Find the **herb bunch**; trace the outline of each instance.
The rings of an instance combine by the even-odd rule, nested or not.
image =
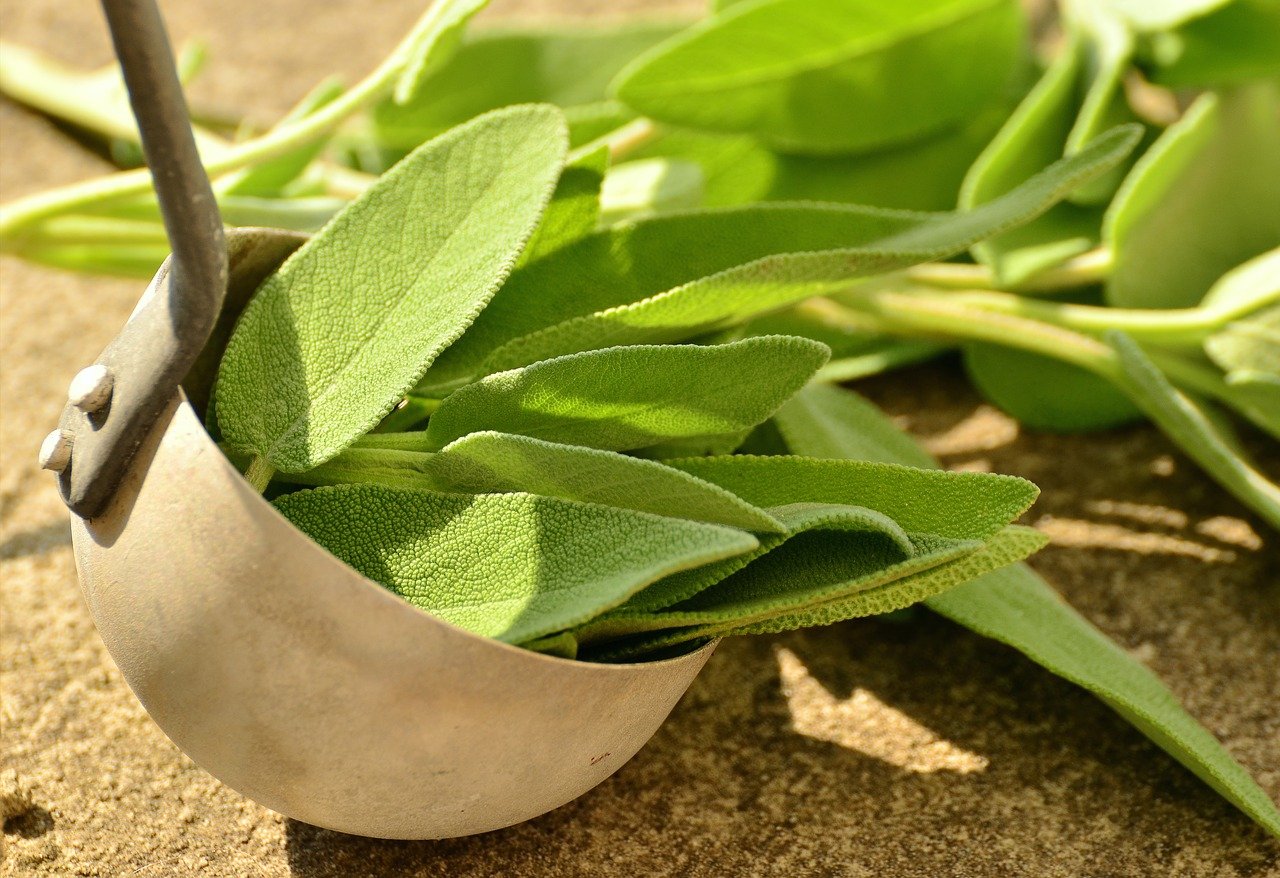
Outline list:
[[[1074,613],[1020,561],[1042,538],[1011,523],[1035,497],[1035,487],[1012,477],[937,472],[932,461],[841,382],[959,350],[973,382],[995,404],[1032,427],[1083,432],[1146,417],[1263,520],[1280,529],[1280,490],[1246,457],[1229,418],[1276,439],[1280,429],[1280,10],[1273,0],[1070,0],[1034,63],[1024,14],[1014,0],[747,0],[725,3],[689,26],[644,24],[603,31],[465,30],[485,0],[440,0],[377,70],[350,88],[323,82],[275,127],[244,138],[196,109],[197,135],[226,221],[316,232],[256,294],[225,351],[208,427],[285,516],[336,555],[423,609],[472,630],[540,651],[597,660],[640,660],[716,636],[781,630],[892,610],[920,601],[1096,693],[1261,824],[1280,834],[1280,816],[1265,794],[1151,674]],[[133,170],[21,199],[0,209],[0,247],[63,268],[150,275],[167,249],[146,170]],[[0,51],[0,90],[102,137],[122,163],[137,162],[136,133],[114,76],[70,72],[23,48]]]

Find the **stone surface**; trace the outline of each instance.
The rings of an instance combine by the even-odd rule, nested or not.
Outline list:
[[[653,743],[616,776],[583,799],[529,824],[485,836],[438,843],[386,842],[348,837],[285,820],[222,786],[177,751],[147,717],[104,651],[79,596],[62,507],[50,475],[36,468],[36,448],[56,421],[70,377],[93,358],[126,317],[143,285],[55,273],[3,259],[0,392],[2,636],[4,875],[419,876],[1036,876],[1264,876],[1280,874],[1280,847],[1098,702],[1005,649],[921,611],[907,623],[871,620],[792,635],[727,642]],[[1158,673],[1275,797],[1280,797],[1280,540],[1198,472],[1152,429],[1138,427],[1085,438],[1026,433],[977,400],[950,363],[863,384],[863,388],[954,467],[1018,473],[1040,483],[1045,494],[1026,519],[1055,540],[1034,563],[1083,612]],[[165,1],[175,36],[208,38],[213,61],[194,93],[206,105],[249,108],[267,122],[336,65],[352,79],[378,59],[416,13],[419,2]],[[0,101],[0,187],[4,198],[103,172],[105,165],[51,124]],[[35,44],[79,65],[110,61],[99,13],[89,0],[0,0],[4,38]],[[495,2],[495,15],[545,14],[553,8],[662,11],[655,3],[566,3]]]

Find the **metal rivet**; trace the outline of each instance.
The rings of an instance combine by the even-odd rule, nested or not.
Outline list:
[[[59,429],[48,434],[41,444],[39,455],[39,463],[41,468],[61,473],[66,469],[71,460],[72,442],[72,435]]]
[[[68,391],[69,402],[78,409],[87,413],[93,413],[103,408],[111,398],[114,381],[114,376],[108,368],[100,364],[95,364],[81,370],[71,381]]]

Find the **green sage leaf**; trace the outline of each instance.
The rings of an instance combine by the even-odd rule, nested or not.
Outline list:
[[[347,485],[297,492],[277,499],[274,505],[298,528],[353,568],[429,613],[471,631],[511,643],[523,643],[582,623],[622,602],[645,585],[665,575],[754,549],[756,538],[740,530],[629,511],[525,494],[459,495],[400,490],[374,485]]]
[[[864,151],[915,140],[959,123],[984,107],[1013,77],[1022,50],[1023,30],[1019,4],[1005,0],[921,0],[907,4],[848,3],[843,0],[766,0],[738,5],[695,25],[641,56],[618,75],[616,96],[642,113],[665,122],[715,131],[750,133],[784,151],[823,154]],[[978,45],[983,56],[981,65],[971,61]]]
[[[1280,4],[1273,0],[1232,0],[1212,13],[1187,22],[1175,30],[1150,34],[1145,53],[1151,67],[1150,74],[1153,81],[1170,88],[1225,87],[1280,76]]]
[[[1107,212],[1103,235],[1114,252],[1114,267],[1107,284],[1107,299],[1116,306],[1138,308],[1194,307],[1221,275],[1248,259],[1280,244],[1280,119],[1280,86],[1260,84],[1226,93],[1201,95],[1180,121],[1169,127],[1137,164]]]
[[[732,326],[807,298],[847,287],[851,280],[949,256],[990,235],[1035,218],[1086,179],[1119,161],[1136,142],[1136,128],[1122,128],[1094,141],[1086,150],[1041,172],[1008,193],[966,212],[950,214],[910,214],[866,208],[768,205],[672,219],[666,223],[590,238],[558,255],[567,262],[577,256],[594,261],[599,268],[550,260],[514,277],[473,330],[479,331],[446,367],[460,368],[482,345],[515,335],[476,368],[483,373],[569,352],[611,345],[669,342]],[[683,262],[639,276],[623,267],[644,261],[636,258],[665,241],[684,248],[672,240],[675,229],[694,230],[700,225],[719,234],[738,226],[748,240],[727,240],[720,254],[725,262],[747,256],[749,247],[769,243],[752,239],[771,226],[777,228],[773,248],[788,246],[816,252],[778,253],[718,271],[631,303],[604,302],[600,310],[537,330],[534,325],[557,313],[569,315],[608,288],[615,275],[628,296],[643,294],[651,285],[714,266],[715,249],[704,246],[692,267]],[[536,309],[514,310],[515,293],[534,283],[545,288],[564,304],[542,295]],[[839,249],[830,249],[833,234],[843,237]],[[524,326],[536,329],[523,336],[515,334]],[[759,222],[752,226],[738,222],[749,217]]]
[[[352,482],[379,484],[396,488],[464,493],[529,493],[730,526],[758,532],[781,532],[784,528],[775,518],[726,490],[654,461],[597,449],[547,442],[529,437],[493,432],[476,432],[454,441],[437,453],[424,452],[426,433],[370,435],[328,462],[290,480],[306,484],[322,485]]]
[[[1001,567],[1020,561],[1048,542],[1042,533],[1011,525],[984,544],[959,544],[937,537],[921,539],[917,556],[895,563],[862,545],[851,551],[832,545],[807,546],[805,551],[765,556],[707,593],[708,609],[683,611],[681,607],[628,622],[652,627],[665,623],[656,633],[609,643],[599,651],[601,660],[632,658],[681,643],[715,637],[782,632],[890,612],[910,606]],[[712,603],[723,589],[722,604]],[[581,630],[590,637],[591,625]]]
[[[960,192],[960,207],[970,209],[989,201],[1028,178],[1061,156],[1076,119],[1075,93],[1082,71],[1084,52],[1079,39],[1070,40],[967,173]],[[1016,286],[1038,272],[1092,248],[1100,237],[1101,215],[1099,211],[1062,201],[1035,221],[996,236],[982,239],[972,247],[974,258],[991,267],[1000,286]]]
[[[1094,693],[1158,745],[1269,831],[1280,836],[1280,810],[1218,741],[1179,705],[1176,699],[1157,677],[1070,607],[1043,579],[1022,563],[986,574],[926,600],[929,608],[986,637],[1005,643],[1054,673]],[[868,432],[882,434],[897,429],[873,406],[849,390],[830,387],[808,388],[799,395],[812,406],[823,408],[825,417],[798,422],[787,438],[793,452],[818,456],[857,457],[876,450],[879,461],[929,465],[931,458],[916,445],[905,454],[888,441],[870,445],[860,437]],[[796,410],[790,407],[780,415],[780,421]]]
[[[480,114],[505,106],[527,103],[553,103],[565,108],[594,105],[593,117],[600,114],[608,83],[629,59],[677,31],[678,24],[644,23],[593,29],[488,29],[464,34],[461,44],[447,62],[421,77],[411,99],[401,104],[389,99],[376,105],[372,114],[373,139],[397,158],[429,139]],[[570,112],[571,130],[581,121]],[[616,120],[620,111],[614,106],[609,119]],[[586,140],[574,136],[574,145]],[[605,131],[617,126],[608,123]]]
[[[435,0],[428,14],[430,21],[423,29],[412,48],[412,52],[395,86],[393,97],[396,102],[402,104],[407,103],[422,90],[424,83],[431,74],[444,65],[457,49],[469,20],[488,4],[489,0]]]
[[[1239,455],[1230,440],[1223,435],[1199,404],[1174,387],[1134,341],[1122,333],[1110,332],[1106,340],[1116,352],[1123,371],[1123,388],[1147,415],[1194,460],[1220,484],[1274,527],[1280,530],[1280,487],[1270,481]]]
[[[758,201],[817,200],[913,210],[942,211],[954,208],[964,174],[999,129],[1014,100],[1002,93],[996,100],[961,125],[918,140],[852,156],[793,155],[774,151],[750,136],[667,128],[633,154],[636,158],[659,157],[696,162],[703,171],[705,206],[729,206]]]
[[[1075,611],[1041,578],[1025,565],[1016,565],[993,572],[929,599],[928,607],[979,634],[1008,645],[1055,674],[1093,693],[1161,748],[1274,835],[1280,836],[1280,810],[1215,737],[1186,711],[1159,678]]]
[[[469,433],[493,429],[547,440],[617,451],[640,448],[670,439],[710,436],[748,429],[765,420],[825,363],[830,353],[824,345],[805,339],[775,335],[715,346],[630,346],[570,355],[487,377],[450,394],[430,420],[426,436],[437,449]]]
[[[702,201],[703,181],[701,169],[697,164],[685,161],[654,158],[626,162],[613,168],[605,179],[601,195],[602,212],[601,221],[607,224],[638,217],[698,207]]]
[[[937,538],[905,536],[905,546],[876,530],[858,526],[856,507],[849,507],[850,527],[841,527],[839,507],[815,507],[812,512],[830,519],[799,527],[793,535],[769,538],[770,546],[708,567],[724,574],[699,583],[698,590],[676,602],[677,592],[663,589],[670,582],[690,582],[707,567],[691,570],[648,587],[623,606],[575,629],[574,634],[581,644],[589,646],[646,633],[675,629],[741,626],[799,612],[806,608],[877,587],[974,551],[981,544]],[[647,592],[660,592],[663,601],[650,600]],[[702,636],[691,632],[688,640]]]
[[[522,253],[518,265],[542,258],[592,233],[600,220],[601,190],[609,162],[608,148],[603,146],[570,161],[563,169],[551,199],[535,232]]]
[[[1142,411],[1112,384],[1094,373],[1058,359],[993,344],[974,343],[964,346],[964,362],[967,374],[986,399],[1024,425],[1033,429],[1067,433],[1107,429],[1142,419]]]
[[[781,533],[759,534],[759,546],[753,551],[664,578],[633,597],[609,616],[626,616],[629,621],[601,618],[586,639],[598,640],[624,633],[670,626],[636,622],[637,618],[690,600],[760,558],[777,553],[784,544],[805,544],[804,553],[821,549],[798,539],[801,535],[813,533],[837,534],[826,548],[833,554],[853,555],[857,563],[871,563],[870,558],[891,558],[882,567],[916,555],[917,548],[910,535],[888,516],[862,506],[803,502],[774,507],[766,511],[781,525]],[[776,591],[785,591],[785,586],[779,585]],[[872,565],[866,570],[879,569]]]
[[[526,106],[489,113],[421,147],[331,221],[264,283],[242,315],[223,358],[215,392],[219,422],[227,443],[284,471],[303,471],[331,458],[385,416],[422,375],[434,358],[469,326],[509,271],[547,203],[567,150],[563,119],[554,107]]]

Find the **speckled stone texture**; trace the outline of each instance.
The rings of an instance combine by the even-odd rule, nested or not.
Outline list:
[[[280,818],[222,786],[179,753],[149,720],[103,650],[78,593],[63,509],[48,475],[35,469],[35,449],[57,418],[68,379],[100,349],[127,315],[143,285],[56,273],[4,259],[0,388],[3,753],[0,792],[4,821],[3,875],[420,876],[930,876],[1068,878],[1280,875],[1280,846],[1095,700],[1012,653],[922,611],[906,623],[875,620],[725,644],[659,735],[635,760],[590,795],[539,820],[487,836],[436,843],[383,842],[343,836]],[[1276,798],[1280,790],[1280,540],[1198,472],[1153,430],[1137,427],[1086,438],[1030,434],[979,402],[950,362],[862,385],[952,467],[1017,473],[1041,484],[1045,494],[1026,519],[1054,538],[1033,564],[1082,611],[1159,674]],[[380,58],[418,11],[418,0],[303,2],[299,0],[164,0],[175,37],[207,37],[214,59],[194,94],[205,105],[243,108],[267,122],[336,66],[352,79]],[[0,103],[0,173],[4,198],[99,173],[106,167],[58,128],[8,103]],[[110,60],[100,15],[90,0],[0,0],[2,34],[82,65]],[[497,1],[494,16],[668,11],[680,4]],[[1272,446],[1264,465],[1280,465]]]

